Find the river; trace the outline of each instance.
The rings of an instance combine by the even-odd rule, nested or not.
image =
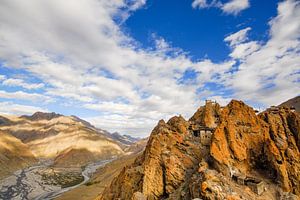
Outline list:
[[[36,172],[41,169],[46,169],[51,165],[51,161],[42,161],[35,165],[25,169],[17,171],[12,175],[0,181],[0,199],[9,200],[48,200],[53,199],[59,196],[65,192],[69,191],[87,182],[95,171],[100,167],[112,161],[113,159],[108,160],[103,160],[88,164],[85,168],[81,173],[84,179],[81,183],[67,188],[63,188],[56,186],[43,184],[42,177]]]

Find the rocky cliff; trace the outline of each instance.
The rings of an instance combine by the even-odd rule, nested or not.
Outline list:
[[[205,106],[199,108],[188,122],[180,116],[171,118],[166,124],[162,119],[152,132],[144,153],[136,159],[134,163],[124,168],[121,172],[104,191],[99,198],[103,200],[112,199],[146,199],[150,200],[161,199],[191,199],[195,198],[210,199],[263,199],[292,198],[297,199],[300,194],[300,172],[299,135],[300,131],[299,122],[300,118],[298,114],[287,108],[270,109],[257,115],[253,109],[240,101],[233,100],[224,108],[213,102],[206,102]]]

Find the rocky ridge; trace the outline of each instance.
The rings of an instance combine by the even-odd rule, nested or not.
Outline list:
[[[285,106],[286,107],[291,107],[295,108],[295,111],[299,113],[300,113],[300,96],[296,96],[298,97],[295,97],[284,102],[279,105],[281,107]]]
[[[207,101],[205,106],[200,107],[188,122],[180,116],[171,118],[167,123],[161,120],[152,132],[144,152],[136,159],[134,163],[124,168],[121,172],[104,191],[98,198],[102,200],[115,199],[146,199],[150,200],[163,199],[192,199],[196,198],[207,199],[272,199],[285,198],[298,199],[300,192],[300,157],[299,150],[300,116],[287,107],[273,108],[258,114],[250,107],[240,101],[233,100],[225,107],[221,107],[216,102]]]

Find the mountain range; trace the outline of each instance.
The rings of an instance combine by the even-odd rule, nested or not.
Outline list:
[[[211,200],[220,199],[236,200],[241,199],[246,200],[285,199],[300,200],[300,131],[299,96],[277,106],[273,106],[260,113],[241,101],[233,100],[226,106],[220,106],[217,102],[207,100],[205,105],[199,107],[191,118],[187,120],[180,116],[175,116],[167,121],[160,120],[148,138],[142,139],[110,132],[97,128],[88,122],[75,116],[65,116],[60,114],[37,112],[32,115],[14,116],[4,115],[0,116],[0,179],[7,177],[17,170],[36,165],[39,161],[52,160],[50,171],[61,169],[81,168],[93,163],[103,160],[110,160],[110,162],[98,168],[88,182],[57,197],[58,200],[80,199],[113,200],[154,200],[165,199],[174,200],[207,199]]]
[[[95,127],[89,123],[75,116],[65,116],[54,113],[47,113],[37,112],[30,116],[0,116],[0,139],[1,145],[0,149],[1,153],[0,161],[2,164],[0,170],[0,175],[5,176],[18,169],[31,165],[39,159],[51,159],[54,161],[53,166],[67,167],[80,167],[97,160],[106,159],[120,156],[126,153],[125,148],[134,143],[138,139],[114,133],[112,134],[104,130]]]

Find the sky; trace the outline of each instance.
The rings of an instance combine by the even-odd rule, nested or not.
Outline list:
[[[187,119],[208,99],[217,100],[221,105],[225,105],[232,99],[239,99],[256,108],[262,109],[272,105],[277,105],[300,94],[300,1],[292,0],[279,1],[243,0],[125,0],[50,0],[46,1],[36,0],[1,0],[0,5],[0,114],[28,115],[38,111],[60,113],[66,115],[75,115],[88,121],[100,128],[134,136],[147,137],[160,119],[167,119],[180,114]]]

